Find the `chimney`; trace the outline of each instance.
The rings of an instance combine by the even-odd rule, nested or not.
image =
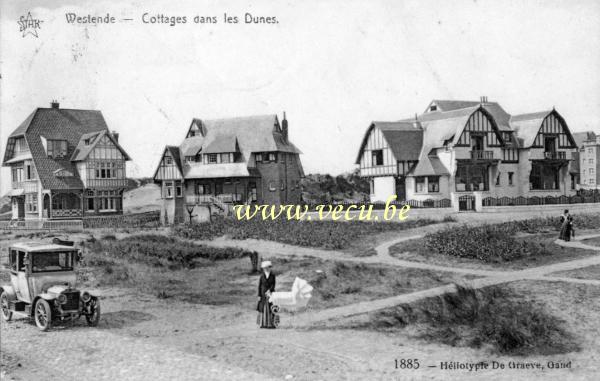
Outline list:
[[[413,123],[413,127],[416,129],[422,129],[422,126],[419,120],[418,121],[418,117],[416,113],[415,114],[415,119]]]
[[[488,99],[487,96],[481,96],[480,98],[480,102],[482,105],[488,103]]]
[[[119,140],[119,133],[115,131],[112,131],[112,136],[117,143]]]
[[[59,109],[59,102],[56,100],[52,100],[51,104],[51,108],[55,109]]]
[[[285,142],[288,142],[288,122],[286,118],[286,113],[284,110],[283,114],[282,127],[282,132],[283,138]]]

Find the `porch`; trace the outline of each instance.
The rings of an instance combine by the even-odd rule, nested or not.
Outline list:
[[[233,204],[253,202],[257,202],[257,189],[256,180],[249,178],[218,178],[212,179],[193,180],[186,183],[185,200],[186,205],[202,205],[218,203]]]
[[[60,219],[79,218],[83,217],[82,202],[83,195],[82,191],[52,191],[49,193],[45,193],[42,195],[43,199],[42,212],[42,218],[47,219]]]

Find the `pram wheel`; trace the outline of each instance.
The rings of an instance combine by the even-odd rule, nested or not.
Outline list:
[[[273,323],[274,327],[278,327],[280,323],[280,316],[276,314],[273,317]]]
[[[272,305],[271,308],[271,312],[274,314],[278,314],[280,310],[280,307],[277,305]]]

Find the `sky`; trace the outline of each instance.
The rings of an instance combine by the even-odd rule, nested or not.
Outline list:
[[[165,144],[179,145],[193,117],[204,119],[266,114],[287,114],[291,140],[300,148],[305,172],[338,174],[352,170],[360,142],[371,120],[399,120],[422,112],[432,99],[479,100],[481,95],[500,103],[511,115],[557,108],[573,131],[600,130],[600,2],[594,0],[568,1],[355,1],[349,0],[255,1],[79,1],[3,0],[0,5],[0,151],[3,155],[8,135],[37,107],[49,107],[50,100],[57,99],[64,108],[101,109],[110,129],[120,132],[120,142],[133,159],[128,165],[128,176],[152,176]],[[134,19],[109,25],[67,24],[65,14],[69,13]],[[224,13],[242,18],[247,11],[255,16],[275,16],[278,24],[224,24]],[[187,23],[176,25],[142,23],[143,14],[187,17]],[[18,20],[29,12],[41,22],[37,37],[20,31]],[[195,24],[193,16],[217,16],[217,24]],[[0,193],[8,191],[10,177],[6,169],[1,170]]]

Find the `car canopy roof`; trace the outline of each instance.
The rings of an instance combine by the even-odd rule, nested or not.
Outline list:
[[[68,246],[55,244],[39,242],[19,242],[21,243],[16,243],[10,246],[11,249],[21,250],[29,252],[43,252],[66,251],[77,251],[77,249],[71,246]]]

